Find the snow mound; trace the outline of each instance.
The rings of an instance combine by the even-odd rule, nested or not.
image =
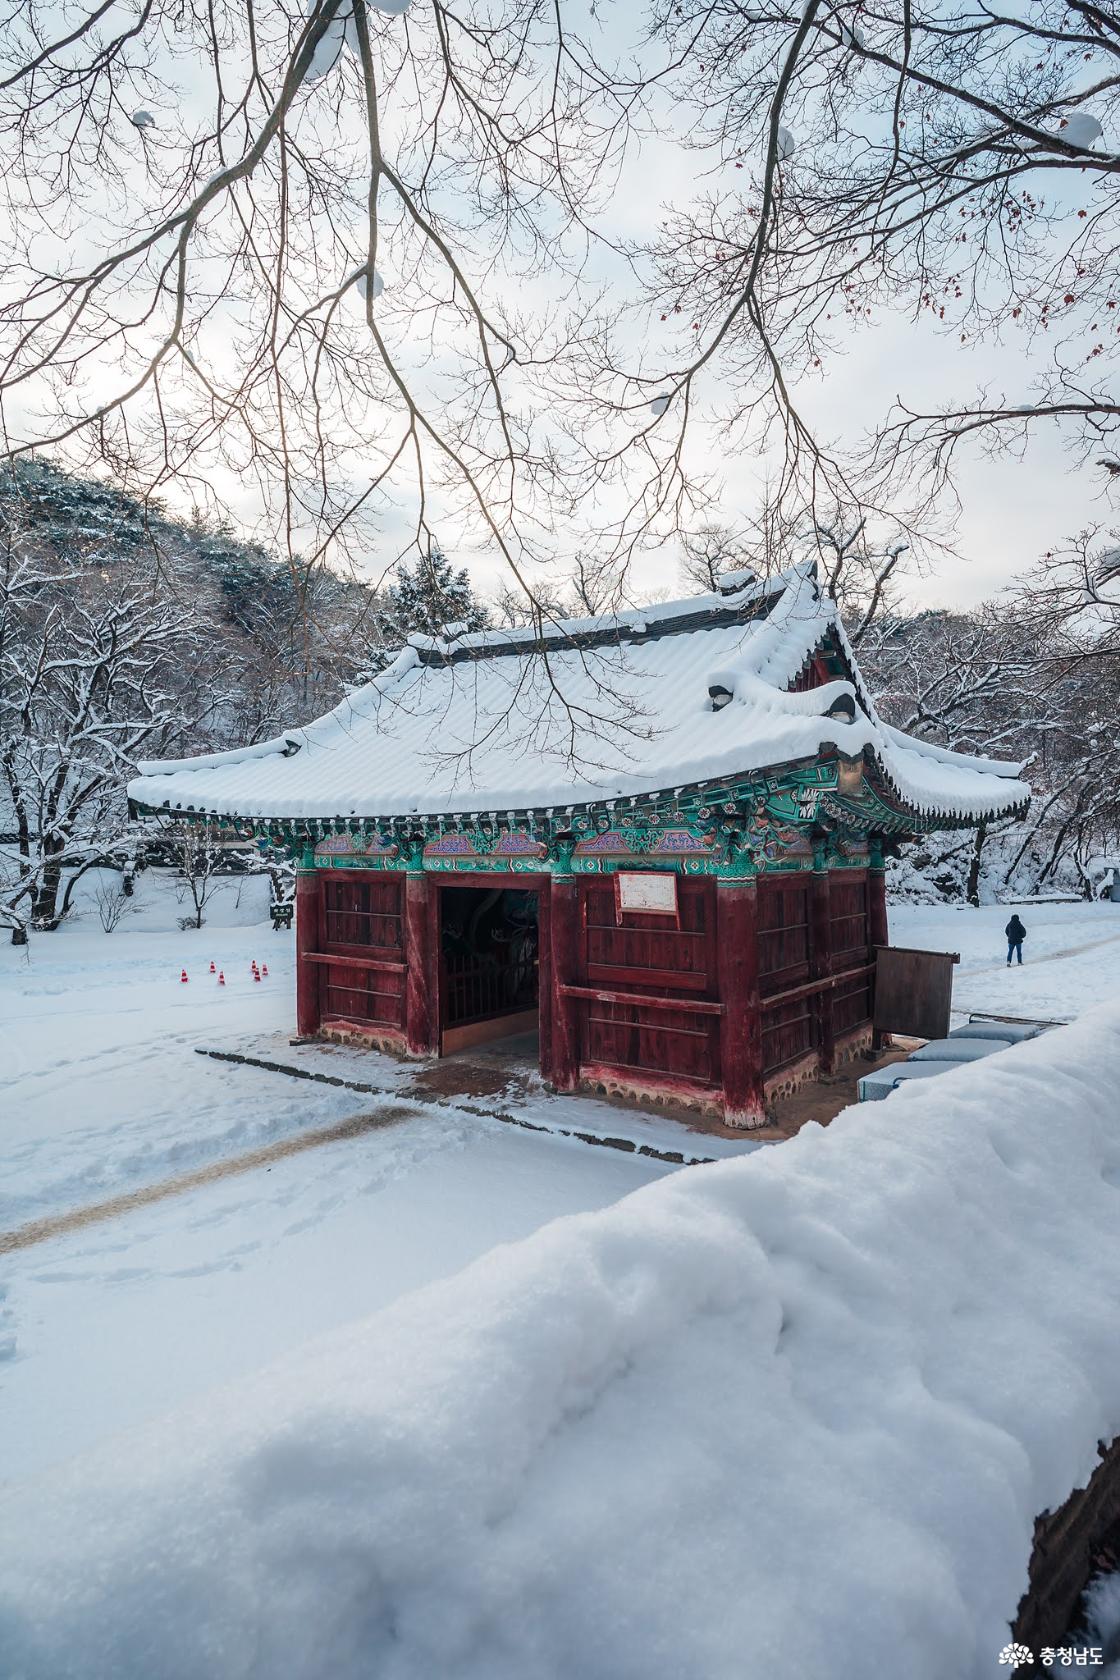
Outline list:
[[[355,278],[353,284],[363,301],[368,301],[371,295],[374,300],[381,296],[384,290],[384,281],[380,273],[374,268],[371,289],[369,274],[367,270],[360,271]]]
[[[1067,1027],[736,1161],[677,1173],[600,1213],[566,1218],[172,1419],[8,1496],[0,1512],[0,1647],[20,1680],[323,1680],[632,1680],[754,1680],[755,1676],[980,1680],[994,1675],[1026,1578],[1034,1515],[1061,1502],[1095,1467],[1097,1442],[1120,1432],[1120,1116],[1120,1004]]]
[[[1060,136],[1064,141],[1076,147],[1087,150],[1093,148],[1103,136],[1103,127],[1097,118],[1086,112],[1075,112],[1063,123]]]
[[[338,61],[345,46],[356,58],[360,58],[360,43],[351,5],[346,1],[330,21],[315,49],[303,80],[310,85],[320,80],[330,72]],[[374,10],[389,15],[401,15],[407,11],[411,0],[371,0]],[[318,11],[318,0],[313,0],[306,15],[310,18]]]

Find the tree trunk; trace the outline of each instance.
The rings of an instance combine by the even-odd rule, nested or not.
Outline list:
[[[63,894],[61,907],[57,912],[55,926],[60,925],[70,911],[74,890],[81,879],[90,869],[100,866],[91,858],[72,872],[68,880]]]
[[[48,931],[56,930],[61,919],[58,909],[58,896],[61,884],[62,868],[61,847],[46,847],[47,859],[42,878],[35,894],[32,910],[32,920],[34,925]]]
[[[981,820],[977,827],[968,872],[966,894],[968,903],[974,907],[979,907],[979,882],[983,847],[987,836],[987,824]]]

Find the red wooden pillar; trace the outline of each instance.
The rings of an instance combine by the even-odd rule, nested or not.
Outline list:
[[[717,886],[717,941],[719,993],[722,1006],[720,1021],[720,1060],[726,1124],[753,1128],[766,1123],[763,1073],[762,1024],[759,984],[757,933],[757,885],[754,879],[719,879]]]
[[[815,858],[809,889],[809,919],[810,925],[809,964],[810,978],[815,981],[826,980],[831,972],[831,939],[832,935],[830,875],[822,857]],[[833,1071],[835,1051],[831,992],[823,988],[813,997],[813,1008],[816,1020],[816,1035],[821,1071]]]
[[[888,946],[889,939],[884,861],[881,849],[872,842],[867,880],[868,923],[867,933],[870,960],[875,961],[875,948]],[[890,1035],[874,1030],[872,1037],[872,1049],[878,1053],[890,1043]],[[874,979],[873,975],[872,995],[874,1012]]]
[[[547,1011],[549,1026],[547,1047],[542,1033],[542,1074],[556,1090],[573,1090],[579,1081],[579,1025],[577,1000],[562,995],[561,986],[578,983],[580,968],[580,905],[579,882],[574,876],[556,873],[551,878],[548,920],[550,957],[549,972],[541,974],[541,990],[548,986],[551,994]]]
[[[319,1030],[321,1022],[320,986],[321,966],[311,958],[322,950],[323,926],[323,885],[321,876],[313,865],[301,867],[296,877],[296,1034],[302,1038],[313,1037]]]
[[[877,865],[873,857],[868,873],[868,938],[871,949],[889,944],[885,873],[881,858]]]
[[[538,1009],[539,1065],[543,1077],[551,1079],[552,1055],[553,981],[553,965],[551,931],[551,900],[550,885],[546,883],[538,893]]]
[[[408,872],[404,880],[404,923],[406,972],[405,989],[405,1031],[408,1050],[416,1054],[438,1053],[440,1046],[440,1028],[438,1010],[439,931],[438,924],[438,884],[432,876],[421,872]]]

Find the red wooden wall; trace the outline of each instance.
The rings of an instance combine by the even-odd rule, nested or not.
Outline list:
[[[600,876],[552,882],[543,877],[526,883],[540,892],[541,1068],[563,1088],[609,1070],[664,1089],[722,1090],[721,1025],[742,1040],[747,999],[720,996],[719,897],[714,879],[677,877],[678,916],[617,912],[614,879]],[[300,954],[297,990],[301,1034],[334,1022],[400,1038],[418,1052],[438,1048],[438,884],[433,878],[339,870],[300,878],[297,943]],[[756,956],[760,1007],[743,1078],[763,1080],[813,1052],[828,1066],[836,1040],[871,1020],[874,895],[866,870],[762,876],[750,884],[735,938],[750,942],[751,986]],[[736,966],[724,961],[725,986],[734,992]]]
[[[579,1063],[617,1069],[655,1081],[681,1079],[704,1086],[718,1086],[720,1080],[718,1023],[715,924],[715,883],[709,879],[677,880],[678,916],[616,912],[615,883],[608,877],[581,880],[580,984],[601,994],[579,1000]]]
[[[802,990],[810,977],[811,930],[810,877],[802,875],[760,877],[757,898],[760,996],[763,1005],[762,1054],[764,1075],[798,1058],[818,1045],[812,996]],[[801,993],[786,1000],[783,995],[789,992]]]
[[[323,1023],[346,1023],[404,1031],[406,948],[404,929],[404,875],[351,871],[323,872],[322,937],[320,971],[320,1010]]]
[[[862,975],[830,988],[821,982],[869,964],[871,955],[867,874],[863,871],[758,878],[758,922],[760,992],[763,1005],[763,1070],[766,1076],[814,1051],[829,1057],[834,1039],[871,1020],[871,975]]]
[[[836,974],[870,964],[873,958],[869,897],[869,877],[865,871],[830,874],[831,941],[831,973]],[[830,997],[833,1036],[840,1036],[871,1020],[873,1004],[873,976],[867,974],[837,987]]]

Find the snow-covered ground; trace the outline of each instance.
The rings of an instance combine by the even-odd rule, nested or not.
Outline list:
[[[5,1255],[0,1263],[0,1481],[25,1477],[264,1362],[330,1326],[361,1316],[560,1215],[600,1207],[670,1170],[657,1161],[520,1130],[447,1107],[413,1105],[409,1119],[275,1162]],[[267,924],[267,884],[255,878],[217,899],[202,931],[178,931],[178,907],[166,881],[147,875],[139,882],[137,915],[108,937],[93,914],[0,959],[0,1013],[6,1094],[0,1140],[0,1231],[150,1185],[377,1107],[373,1097],[198,1056],[193,1046],[287,1038],[293,998],[293,936]],[[251,980],[253,958],[270,968],[267,981]],[[226,976],[224,988],[208,973],[211,959]]]
[[[499,1124],[475,1113],[404,1098],[409,1113],[391,1123],[59,1234],[0,1257],[0,1479],[33,1488],[69,1459],[79,1484],[91,1449],[127,1466],[148,1425],[185,1404],[209,1418],[212,1394],[286,1355],[303,1393],[311,1340],[398,1302],[397,1324],[411,1315],[405,1297],[563,1215],[598,1211],[673,1171],[659,1161]],[[381,1099],[197,1056],[194,1045],[286,1044],[292,1009],[292,935],[268,927],[264,883],[252,880],[214,901],[202,932],[179,932],[168,884],[151,875],[141,879],[137,914],[107,937],[92,913],[22,951],[0,951],[0,1014],[5,1091],[0,1139],[0,1232],[174,1177],[378,1108]],[[961,951],[956,1007],[1069,1019],[1120,988],[1120,906],[1075,904],[1019,907],[1028,930],[1026,966],[1006,971],[1002,930],[1008,911],[897,907],[890,918],[895,943]],[[567,1098],[549,1111],[563,1122],[672,1142],[672,1122],[630,1120],[593,1103]],[[722,1391],[713,1375],[706,1434],[714,1442],[731,1418],[742,1435],[743,1394]],[[545,1245],[576,1279],[583,1265],[560,1227]],[[570,1405],[592,1404],[596,1381],[579,1373],[581,1355],[572,1367]],[[678,1395],[666,1427],[685,1442],[695,1426]],[[437,1670],[465,1678],[506,1672],[486,1659]],[[541,1289],[542,1314],[569,1313],[572,1298]],[[796,1664],[725,1670],[743,1676],[809,1672]],[[916,1089],[882,1107],[916,1120]],[[491,1261],[493,1277],[523,1265],[517,1248]],[[558,1668],[526,1660],[520,1675],[560,1676]],[[470,1284],[456,1294],[468,1339]],[[657,1680],[678,1670],[637,1665],[632,1672]],[[167,1664],[148,1666],[145,1680],[186,1671]],[[606,1242],[594,1274],[611,1288]],[[379,1078],[391,1103],[397,1078],[390,1064]],[[252,958],[268,962],[269,980],[252,982]],[[380,1345],[379,1331],[361,1330],[354,1346]],[[615,1662],[581,1672],[630,1675]],[[70,1671],[29,1666],[30,1680]],[[211,959],[226,973],[224,989],[207,972]],[[216,1680],[255,1669],[215,1666]],[[288,1379],[262,1375],[263,1393]],[[673,1249],[672,1222],[656,1239]],[[525,1117],[542,1118],[532,1097]]]
[[[0,1648],[20,1680],[566,1680],[766,1680],[995,1679],[1025,1576],[1036,1512],[1058,1505],[1094,1468],[1098,1441],[1120,1433],[1120,1126],[1120,1006],[1089,1018],[738,1160],[678,1171],[601,1211],[561,1220],[368,1318],[302,1345],[270,1367],[8,1493],[0,1510]]]
[[[3,1272],[7,1293],[0,1305],[0,1338],[15,1337],[11,1358],[0,1366],[0,1477],[19,1479],[162,1413],[334,1326],[359,1319],[425,1283],[452,1274],[494,1245],[524,1237],[559,1215],[601,1207],[671,1170],[664,1165],[438,1110],[366,1135],[297,1155],[6,1256]]]
[[[267,1142],[302,1124],[337,1118],[353,1107],[327,1088],[295,1093],[262,1074],[236,1078],[230,1069],[201,1078],[192,1046],[201,1038],[267,1029],[290,1015],[294,968],[292,935],[272,932],[267,920],[268,880],[251,876],[214,899],[203,930],[179,932],[175,920],[185,913],[166,878],[146,873],[138,882],[135,912],[110,936],[103,932],[86,894],[82,918],[22,950],[0,947],[0,1014],[6,1088],[0,1183],[0,1230],[61,1207],[80,1205]],[[249,969],[253,958],[268,965],[269,979],[255,985]],[[226,972],[224,989],[207,972],[211,959]]]
[[[961,1020],[972,1010],[1068,1021],[1107,996],[1120,993],[1120,903],[1019,904],[1014,907],[1027,928],[1023,967],[1006,968],[1006,942],[1003,932],[1012,912],[1010,907],[994,905],[974,909],[964,906],[891,905],[890,911],[891,940],[895,945],[960,952],[961,961],[954,978],[954,1008]]]

